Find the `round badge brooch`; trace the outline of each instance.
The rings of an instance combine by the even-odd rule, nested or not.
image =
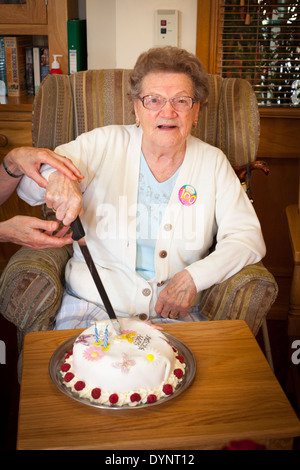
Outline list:
[[[197,198],[197,193],[194,187],[190,185],[185,185],[180,188],[178,195],[179,199],[181,203],[182,204],[186,206],[190,206],[194,204],[196,202]]]

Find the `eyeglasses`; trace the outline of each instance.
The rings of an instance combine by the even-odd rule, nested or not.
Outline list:
[[[169,99],[167,99],[159,95],[147,95],[143,97],[137,97],[142,103],[145,108],[152,111],[159,111],[165,106],[167,102],[170,102],[175,111],[182,112],[192,110],[193,104],[197,101],[192,98],[187,96],[176,97]]]

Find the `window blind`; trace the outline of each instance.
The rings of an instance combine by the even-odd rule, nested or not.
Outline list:
[[[255,92],[260,106],[300,107],[300,0],[221,0],[219,11],[219,23],[220,27],[217,44],[217,72],[224,77],[238,77],[247,79],[251,84]]]

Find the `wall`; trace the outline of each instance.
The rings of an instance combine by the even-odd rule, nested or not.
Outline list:
[[[86,0],[87,37],[88,49],[88,68],[132,68],[139,54],[155,45],[155,13],[157,9],[175,9],[180,11],[180,46],[194,53],[196,52],[197,0]]]

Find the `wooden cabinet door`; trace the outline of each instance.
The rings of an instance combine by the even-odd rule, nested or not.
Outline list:
[[[7,24],[47,24],[47,9],[45,0],[25,0],[25,2],[20,3],[16,0],[14,4],[0,4],[0,23]]]

